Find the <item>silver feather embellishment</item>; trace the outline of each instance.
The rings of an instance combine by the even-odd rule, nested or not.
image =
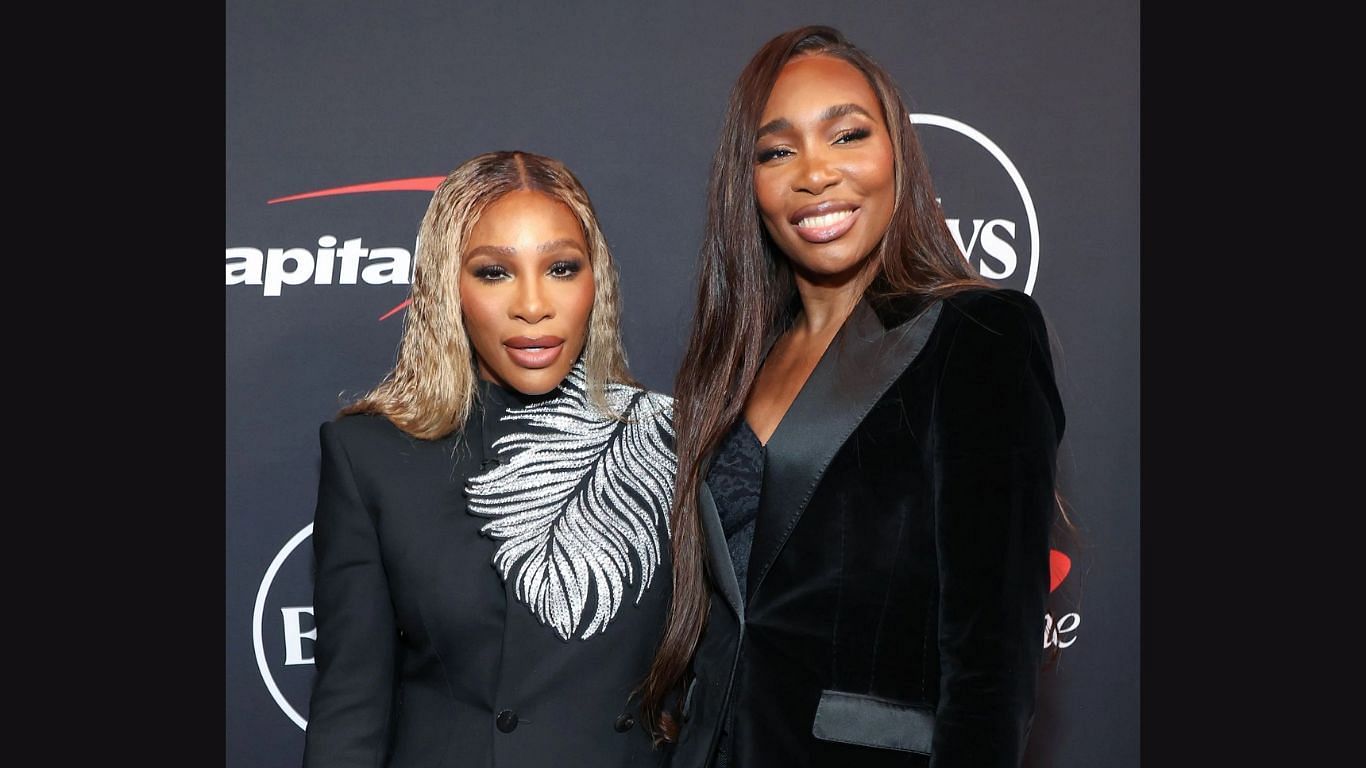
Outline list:
[[[516,422],[525,429],[498,439],[492,446],[511,459],[467,480],[468,511],[491,520],[480,529],[500,542],[492,563],[505,580],[515,579],[515,596],[565,641],[575,634],[584,640],[603,630],[617,613],[630,586],[638,585],[634,601],[638,603],[652,582],[660,562],[660,547],[667,546],[669,517],[677,465],[673,447],[672,398],[625,385],[607,384],[607,401],[622,421],[601,414],[588,399],[582,363],[575,364],[554,398],[507,410],[501,421]],[[586,616],[591,596],[595,605],[591,616]]]

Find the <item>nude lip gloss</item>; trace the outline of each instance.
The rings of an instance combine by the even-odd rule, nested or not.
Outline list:
[[[563,348],[564,339],[557,336],[547,336],[531,337],[520,336],[507,339],[503,342],[505,350],[514,363],[521,367],[529,369],[538,369],[548,367],[557,360]]]

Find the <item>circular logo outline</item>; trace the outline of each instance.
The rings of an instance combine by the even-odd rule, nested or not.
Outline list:
[[[1039,247],[1038,222],[1032,198],[1017,168],[1001,148],[978,130],[957,120],[940,115],[929,113],[908,113],[912,123],[932,125],[956,131],[976,142],[984,148],[1001,164],[1016,186],[1025,206],[1030,228],[1031,240],[1030,267],[1024,292],[1031,295],[1037,274]]]
[[[307,720],[298,713],[286,699],[275,682],[266,662],[262,637],[262,623],[265,600],[275,576],[282,565],[303,540],[311,536],[314,524],[310,522],[290,539],[275,557],[266,572],[256,598],[253,614],[253,644],[259,671],[266,686],[278,705],[301,729],[306,731]]]

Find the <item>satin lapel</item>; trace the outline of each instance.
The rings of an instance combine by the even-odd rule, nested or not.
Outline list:
[[[708,485],[704,482],[699,485],[698,500],[698,508],[707,556],[707,563],[714,580],[720,588],[726,599],[738,617],[743,617],[743,601],[721,521]]]
[[[936,302],[914,318],[889,331],[885,329],[865,299],[859,303],[823,355],[768,442],[758,518],[750,563],[754,595],[802,514],[818,482],[834,456],[869,411],[921,351],[939,315],[942,303]]]

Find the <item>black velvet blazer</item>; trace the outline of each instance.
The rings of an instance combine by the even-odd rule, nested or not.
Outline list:
[[[580,583],[590,583],[578,631],[563,638],[517,595],[518,579],[504,577],[492,560],[501,543],[480,530],[491,520],[470,513],[466,479],[510,455],[494,441],[513,430],[499,418],[518,398],[486,382],[480,384],[481,401],[463,431],[438,440],[416,440],[379,415],[349,415],[321,426],[321,474],[313,534],[315,561],[316,673],[306,737],[304,768],[539,768],[547,765],[583,768],[652,766],[666,759],[643,730],[632,691],[648,670],[671,594],[670,549],[663,514],[653,526],[621,515],[609,505],[594,505],[588,525],[605,525],[634,573],[604,592],[604,563],[561,551]],[[609,591],[618,605],[605,627],[588,634],[582,628],[601,615]],[[583,540],[555,530],[547,546],[565,548]],[[641,557],[656,563],[650,585],[642,590]],[[656,472],[656,480],[672,487],[673,474]],[[618,447],[620,456],[633,455],[632,446]],[[637,475],[647,474],[638,463],[629,468]]]
[[[721,746],[725,764],[739,768],[822,766],[904,766],[1013,768],[1020,764],[1032,723],[1049,584],[1049,535],[1054,513],[1055,454],[1064,429],[1064,414],[1054,380],[1045,323],[1034,300],[1015,290],[976,290],[925,306],[903,301],[874,309],[865,299],[846,321],[767,444],[767,460],[749,570],[749,601],[737,582],[715,506],[704,484],[698,499],[713,594],[708,623],[695,656],[674,768],[714,765]]]

